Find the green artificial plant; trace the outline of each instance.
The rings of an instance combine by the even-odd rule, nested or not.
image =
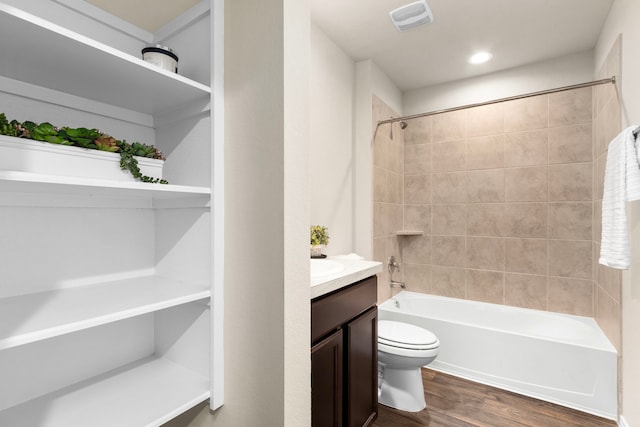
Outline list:
[[[63,127],[59,128],[47,122],[37,124],[31,121],[19,122],[13,119],[10,123],[4,113],[0,113],[0,135],[4,135],[41,141],[55,144],[66,145],[109,152],[118,152],[121,158],[120,163],[121,169],[129,171],[135,178],[143,182],[167,184],[167,180],[142,175],[137,160],[134,156],[165,160],[163,155],[154,145],[148,145],[137,142],[130,144],[124,140],[120,141],[95,129]]]
[[[312,246],[323,245],[327,245],[329,242],[329,237],[328,230],[326,227],[319,225],[312,225],[310,228],[310,243]]]

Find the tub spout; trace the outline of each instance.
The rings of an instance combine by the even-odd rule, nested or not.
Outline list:
[[[398,287],[404,289],[406,288],[406,286],[404,282],[392,281],[394,280],[390,281],[390,287],[392,288],[396,288]]]

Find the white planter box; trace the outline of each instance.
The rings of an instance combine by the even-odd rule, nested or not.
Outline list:
[[[128,172],[120,169],[120,154],[84,148],[54,144],[26,139],[0,135],[0,170],[6,170],[27,172],[50,175],[67,176],[104,179],[122,181],[138,181]],[[136,157],[142,174],[155,178],[162,178],[163,160]]]

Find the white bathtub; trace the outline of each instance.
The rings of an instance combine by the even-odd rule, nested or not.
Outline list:
[[[398,320],[424,327],[437,335],[441,344],[439,356],[429,368],[576,409],[611,419],[617,419],[617,352],[592,318],[568,315],[422,294],[404,291],[379,306],[379,319],[384,320]]]

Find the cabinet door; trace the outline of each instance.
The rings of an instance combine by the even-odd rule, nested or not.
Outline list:
[[[347,326],[347,411],[347,427],[353,427],[371,426],[377,415],[378,396],[377,355],[377,307],[374,307],[352,321]]]
[[[342,329],[340,329],[311,348],[311,363],[312,409],[312,427],[341,427],[343,423],[343,334]]]

